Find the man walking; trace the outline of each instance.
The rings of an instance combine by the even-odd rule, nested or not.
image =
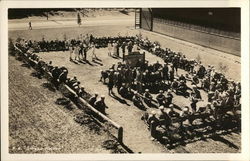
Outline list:
[[[30,20],[28,24],[29,24],[29,30],[32,30],[32,25]]]

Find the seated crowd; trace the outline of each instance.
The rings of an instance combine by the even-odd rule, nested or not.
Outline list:
[[[168,128],[170,120],[173,120],[170,115],[177,116],[182,124],[184,118],[191,118],[198,113],[204,113],[208,114],[207,117],[213,116],[216,120],[223,118],[223,116],[227,111],[231,111],[235,114],[236,110],[240,108],[241,88],[241,84],[232,80],[228,80],[222,73],[215,70],[214,66],[210,65],[206,67],[199,62],[192,60],[188,60],[184,54],[179,52],[177,53],[166,48],[165,50],[160,48],[158,43],[152,43],[148,40],[144,40],[137,37],[131,44],[138,44],[139,47],[164,59],[164,64],[157,62],[150,64],[146,61],[145,63],[137,65],[133,67],[128,65],[124,62],[118,62],[118,64],[114,64],[108,69],[104,71],[101,71],[101,76],[100,81],[106,83],[106,79],[108,79],[107,85],[109,90],[109,94],[113,94],[112,90],[114,86],[117,87],[117,91],[121,96],[132,100],[135,105],[141,108],[145,108],[144,104],[151,108],[155,101],[157,107],[159,108],[162,114],[158,116],[157,126],[164,123]],[[191,105],[183,107],[180,114],[172,112],[174,106],[172,103],[173,96],[172,92],[189,98]],[[203,100],[200,93],[200,90],[207,92],[208,103],[206,107],[197,107],[197,103]],[[150,124],[151,116],[154,117],[156,111],[153,111],[147,119],[150,126],[156,126],[151,123]],[[178,74],[178,69],[186,70],[186,74]],[[186,84],[189,80],[191,84],[191,88]],[[156,99],[152,96],[156,92]],[[158,121],[164,118],[164,121]],[[153,120],[154,124],[156,122],[154,118]],[[168,110],[168,112],[162,112]]]

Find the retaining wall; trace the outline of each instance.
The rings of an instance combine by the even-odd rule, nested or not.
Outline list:
[[[228,37],[220,35],[213,34],[201,31],[195,30],[190,29],[175,25],[167,24],[157,18],[153,18],[153,31],[159,33],[176,38],[183,40],[200,45],[218,50],[225,52],[230,53],[234,55],[240,56],[241,50],[241,42],[239,38]]]

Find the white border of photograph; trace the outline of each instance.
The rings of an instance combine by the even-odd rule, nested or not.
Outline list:
[[[125,1],[105,1],[102,0],[98,1],[25,1],[2,1],[1,4],[1,42],[0,46],[1,54],[1,123],[1,157],[3,161],[21,160],[25,161],[32,160],[235,160],[250,160],[249,142],[249,67],[249,0],[229,0],[225,1],[219,0],[210,1],[206,0],[201,1],[197,0],[189,1],[185,0],[167,1],[160,0],[156,1],[131,1],[133,0]],[[241,7],[241,71],[242,93],[242,146],[241,153],[215,153],[207,154],[197,153],[191,154],[170,154],[166,153],[154,154],[9,154],[8,149],[9,142],[8,117],[8,20],[7,16],[8,8],[104,8],[102,7],[109,8],[115,7],[124,8],[139,8],[143,7],[148,8],[159,7],[163,8],[172,7],[182,7],[186,8],[191,7]]]

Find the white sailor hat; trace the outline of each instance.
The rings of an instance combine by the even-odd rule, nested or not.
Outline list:
[[[189,107],[187,106],[185,106],[183,110],[184,111],[186,112],[189,111]]]
[[[198,87],[196,85],[192,85],[192,88],[195,89]]]
[[[163,108],[165,107],[161,105],[159,108],[161,110],[165,109]]]
[[[151,113],[152,115],[156,115],[156,111],[153,110]]]

